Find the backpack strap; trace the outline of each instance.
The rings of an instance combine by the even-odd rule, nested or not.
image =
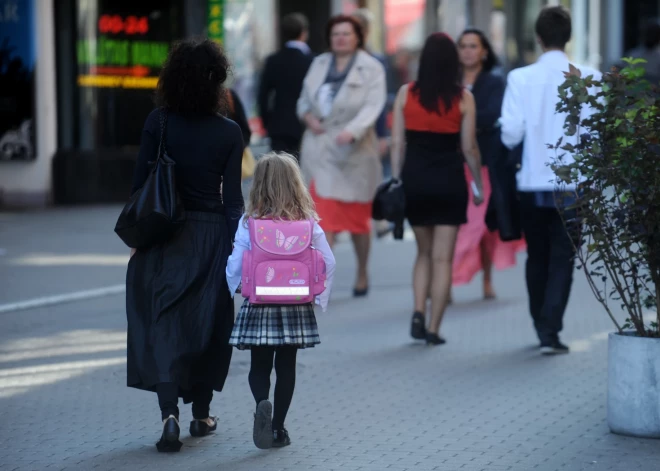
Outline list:
[[[255,248],[256,238],[256,222],[254,218],[250,217],[248,219],[248,229],[250,238],[251,248],[253,249]]]

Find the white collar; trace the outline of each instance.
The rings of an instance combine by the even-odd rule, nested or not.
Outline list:
[[[311,49],[309,47],[305,42],[297,40],[290,40],[285,43],[285,47],[290,48],[297,49],[304,53],[305,54],[309,54],[311,53]]]
[[[537,62],[556,61],[560,60],[564,61],[568,60],[568,56],[564,51],[556,50],[551,50],[544,53],[538,58]]]

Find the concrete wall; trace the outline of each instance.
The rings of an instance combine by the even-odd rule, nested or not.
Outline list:
[[[37,55],[35,75],[36,91],[36,137],[37,159],[31,162],[0,162],[0,207],[43,207],[50,203],[52,182],[51,173],[51,162],[57,147],[56,73],[53,1],[40,1],[36,9]]]

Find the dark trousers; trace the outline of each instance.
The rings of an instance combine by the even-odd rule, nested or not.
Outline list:
[[[573,277],[575,252],[572,240],[577,241],[578,225],[574,218],[567,226],[563,221],[557,208],[536,206],[533,193],[520,193],[522,216],[522,226],[527,245],[526,279],[531,316],[541,344],[548,345],[559,340],[558,335],[563,326],[563,317],[569,298]],[[566,214],[564,218],[570,218],[575,215]]]
[[[173,414],[178,420],[179,414],[178,403],[179,389],[177,384],[173,383],[160,383],[156,385],[156,390],[163,420]],[[213,391],[212,386],[198,383],[193,388],[191,392],[193,418],[199,420],[209,418],[210,405],[213,397]]]
[[[301,142],[301,138],[297,137],[287,136],[271,136],[271,149],[276,152],[285,152],[289,153],[293,155],[299,160],[299,155]]]
[[[251,366],[248,379],[253,396],[257,405],[262,401],[269,398],[271,372],[274,364],[277,378],[274,395],[273,430],[280,430],[284,428],[284,422],[290,406],[295,388],[296,366],[297,347],[291,346],[282,347],[251,347]]]

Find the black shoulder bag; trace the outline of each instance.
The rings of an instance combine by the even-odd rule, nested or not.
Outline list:
[[[179,195],[176,190],[175,171],[175,163],[167,154],[166,144],[167,110],[163,108],[160,113],[160,138],[157,157],[143,186],[132,195],[120,214],[114,230],[126,245],[132,248],[141,249],[165,242],[173,236],[182,226],[185,221],[185,211]]]

